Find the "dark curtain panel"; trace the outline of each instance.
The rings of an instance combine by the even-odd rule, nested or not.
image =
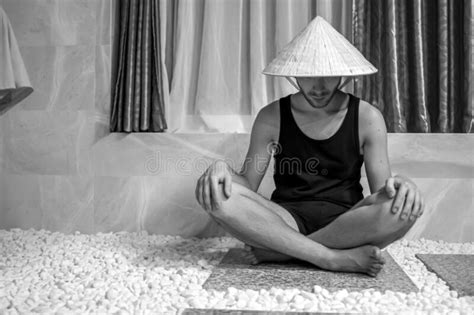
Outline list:
[[[164,113],[164,101],[163,94],[161,58],[159,14],[159,5],[158,0],[120,0],[116,3],[118,16],[115,29],[117,33],[115,46],[116,54],[113,68],[110,131],[113,132],[162,132],[167,128]]]
[[[389,132],[414,132],[469,133],[474,131],[473,120],[473,83],[472,79],[473,11],[471,0],[354,0],[353,33],[355,46],[378,68],[379,72],[371,76],[360,78],[355,82],[355,93],[363,99],[378,107],[383,112]]]

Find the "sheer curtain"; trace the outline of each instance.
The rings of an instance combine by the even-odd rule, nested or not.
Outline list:
[[[283,79],[267,77],[260,73],[281,48],[286,44],[317,15],[322,16],[351,41],[352,1],[342,0],[204,0],[162,0],[160,4],[161,32],[162,47],[166,47],[164,53],[166,72],[163,77],[169,85],[169,94],[165,100],[165,114],[169,132],[249,132],[254,118],[261,107],[278,98],[293,92],[293,87]]]

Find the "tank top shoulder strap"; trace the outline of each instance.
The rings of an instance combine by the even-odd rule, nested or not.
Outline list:
[[[353,142],[357,151],[358,154],[360,154],[359,135],[359,105],[360,99],[357,97],[351,94],[349,94],[350,99],[349,102],[349,106],[347,115],[349,115],[346,120],[347,120],[346,132],[347,132],[353,135]]]
[[[279,138],[278,142],[281,143],[285,141],[288,136],[289,130],[287,129],[292,127],[291,126],[289,119],[291,114],[290,110],[290,101],[291,93],[290,95],[280,98],[279,104],[280,110],[280,121],[279,134]]]
[[[280,120],[287,120],[290,108],[290,95],[283,97],[280,100]]]

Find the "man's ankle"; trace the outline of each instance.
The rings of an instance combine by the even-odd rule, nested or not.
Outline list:
[[[316,261],[315,265],[323,269],[329,270],[333,270],[336,266],[337,250],[335,249],[325,248],[316,259]]]

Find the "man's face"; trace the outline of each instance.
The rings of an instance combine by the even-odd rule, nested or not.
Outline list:
[[[341,77],[300,77],[296,79],[301,91],[308,102],[314,107],[321,108],[326,106],[332,98],[337,89],[341,81]]]

